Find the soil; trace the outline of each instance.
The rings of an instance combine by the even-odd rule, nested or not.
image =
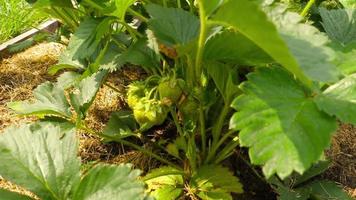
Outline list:
[[[32,99],[32,90],[45,81],[52,81],[56,78],[47,74],[47,68],[56,63],[59,55],[65,46],[55,43],[41,43],[15,55],[0,60],[0,135],[2,130],[9,126],[32,121],[37,119],[29,117],[18,117],[6,107],[7,103],[13,101],[19,101]],[[326,153],[332,162],[330,168],[323,174],[323,178],[335,181],[343,185],[345,189],[354,197],[356,197],[356,128],[350,125],[343,124],[338,131],[333,140],[331,147]],[[124,97],[125,87],[131,82],[139,79],[145,76],[139,68],[130,66],[112,74],[108,78],[109,86],[105,85],[101,88],[89,112],[87,121],[90,127],[98,131],[102,130],[109,119],[111,113],[126,107]],[[159,166],[158,162],[142,153],[125,147],[116,143],[104,143],[97,137],[82,132],[78,133],[80,144],[79,154],[84,165],[90,165],[98,162],[102,162],[114,164],[129,162],[136,167],[146,171]],[[272,200],[276,199],[276,195],[272,189],[261,179],[253,174],[260,169],[252,170],[250,166],[246,163],[248,157],[245,149],[237,149],[236,154],[226,161],[226,166],[230,167],[240,179],[244,186],[245,193],[236,197],[237,199],[248,200]],[[4,188],[34,197],[31,193],[5,180],[0,177],[0,188]],[[158,137],[165,136],[172,133],[168,126],[158,127],[155,131],[151,133],[151,143],[154,143]],[[116,88],[120,93],[115,92],[112,87]]]

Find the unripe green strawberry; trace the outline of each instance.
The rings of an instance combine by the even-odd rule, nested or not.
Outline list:
[[[133,109],[134,109],[135,105],[139,102],[139,100],[145,96],[145,87],[144,83],[140,82],[133,82],[135,83],[131,83],[128,87],[127,96],[127,102],[130,108]]]
[[[161,100],[166,99],[170,100],[173,103],[177,103],[179,100],[183,92],[183,88],[185,83],[184,80],[180,79],[170,79],[166,78],[165,80],[161,81],[161,82],[158,87],[158,89],[160,96]]]
[[[145,129],[146,130],[156,125],[159,125],[163,123],[167,117],[168,111],[166,107],[162,105],[160,100],[154,99],[149,99],[146,97],[140,99],[133,109],[134,115],[135,120],[139,123],[140,127]]]

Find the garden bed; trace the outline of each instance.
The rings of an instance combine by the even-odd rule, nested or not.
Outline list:
[[[12,113],[6,106],[7,102],[32,99],[32,90],[45,81],[54,81],[56,77],[48,75],[47,68],[56,63],[60,52],[64,49],[63,45],[56,43],[41,43],[15,55],[9,55],[0,62],[0,132],[10,125],[32,121],[34,118],[21,118]],[[342,125],[337,134],[333,139],[332,146],[327,152],[332,162],[330,169],[322,175],[326,178],[341,183],[350,194],[356,197],[356,180],[355,176],[356,172],[356,129],[349,125]],[[80,138],[80,150],[79,155],[84,163],[89,165],[96,162],[112,163],[115,164],[129,162],[133,163],[135,167],[147,171],[160,165],[155,160],[141,153],[114,143],[105,144],[98,138],[82,132],[78,134]],[[128,67],[109,76],[109,84],[122,91],[121,95],[113,91],[109,86],[103,86],[100,90],[98,95],[90,111],[88,122],[93,130],[101,131],[107,122],[111,112],[124,108],[126,105],[124,98],[125,94],[125,88],[131,81],[140,79],[144,74],[140,68],[134,67]],[[238,175],[241,179],[245,188],[245,194],[238,199],[263,200],[275,199],[273,191],[262,181],[255,177],[250,169],[243,160],[242,160],[233,155],[232,162],[224,163],[235,171],[239,171]],[[6,188],[15,191],[19,191],[24,194],[33,195],[4,180],[0,180],[0,188]],[[165,126],[152,133],[154,135],[164,134]],[[235,152],[246,159],[246,151],[243,149]]]

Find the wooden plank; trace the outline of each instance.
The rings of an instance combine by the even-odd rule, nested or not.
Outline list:
[[[9,40],[6,42],[2,44],[0,44],[0,53],[5,52],[8,47],[9,46],[25,40],[39,33],[44,31],[47,32],[53,32],[58,28],[59,24],[60,23],[56,20],[48,20],[40,25],[37,30],[34,28],[14,38]]]

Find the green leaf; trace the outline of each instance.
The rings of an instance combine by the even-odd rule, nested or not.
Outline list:
[[[349,75],[356,72],[356,42],[354,42],[342,47],[334,47],[335,51],[336,49],[337,56],[335,62],[335,63],[342,72],[345,75]]]
[[[118,166],[112,165],[107,165],[99,164],[94,167],[85,175],[76,191],[75,192],[72,199],[79,200],[93,200],[106,199],[119,200],[123,199],[132,200],[141,200],[145,199],[144,189],[144,184],[136,179],[140,174],[140,170],[132,170],[131,165],[127,165],[122,164]]]
[[[73,8],[73,5],[71,0],[37,0],[35,4],[33,5],[35,8],[52,7],[58,7]]]
[[[112,72],[119,69],[125,64],[123,60],[121,54],[122,56],[123,51],[115,45],[114,44],[110,44],[108,49],[103,57],[100,62],[100,68],[106,70],[110,70],[108,71]]]
[[[115,112],[111,115],[110,119],[103,132],[103,134],[111,137],[121,139],[132,136],[136,135],[133,131],[137,129],[138,128],[135,120],[131,111],[118,111],[120,112]]]
[[[319,162],[311,167],[311,168],[301,175],[298,176],[295,181],[293,181],[295,185],[297,185],[305,182],[311,179],[316,176],[320,175],[321,174],[328,169],[330,162],[328,161],[321,161]]]
[[[331,39],[345,45],[351,42],[356,41],[356,9],[338,9],[328,10],[324,8],[320,8],[320,15],[322,18],[322,24],[326,32]]]
[[[252,2],[247,0],[230,0],[219,9],[213,20],[221,24],[232,27],[248,38],[267,53],[275,60],[291,72],[306,85],[311,86],[310,80],[326,82],[333,82],[337,80],[338,76],[337,67],[330,63],[334,58],[334,52],[329,48],[325,46],[327,42],[327,38],[320,33],[317,29],[310,25],[300,23],[303,19],[295,13],[286,12],[286,8],[281,7],[271,8],[265,8],[265,13],[256,5]]]
[[[100,20],[91,18],[86,18],[80,25],[69,41],[69,44],[67,48],[61,55],[59,59],[59,64],[64,65],[69,65],[74,66],[78,68],[83,68],[82,64],[84,60],[89,58],[96,52],[99,45],[101,41],[101,39],[107,31],[105,31],[109,28],[110,22],[110,18],[105,18]]]
[[[123,20],[125,19],[125,15],[127,10],[136,0],[114,0],[115,4],[115,8],[116,7],[113,13],[111,13],[111,15],[116,16],[120,19]]]
[[[184,172],[175,168],[169,166],[165,166],[163,167],[157,168],[150,171],[143,179],[147,185],[148,187],[148,191],[150,191],[152,196],[156,198],[158,200],[162,200],[171,199],[173,200],[177,198],[182,194],[183,190],[183,178]]]
[[[33,199],[27,196],[23,195],[22,195],[18,193],[13,192],[1,189],[0,190],[0,199],[5,200],[31,200]]]
[[[148,23],[150,28],[154,33],[158,40],[163,43],[170,46],[179,45],[183,45],[187,44],[198,37],[200,24],[199,19],[193,14],[188,12],[181,9],[173,8],[165,8],[154,4],[146,5],[147,12],[150,14],[151,18]]]
[[[78,146],[74,129],[68,129],[65,131],[59,127],[54,126],[50,124],[36,124],[32,126],[28,125],[22,125],[19,127],[10,127],[0,136],[0,175],[6,179],[14,183],[27,189],[35,194],[42,199],[70,199],[69,196],[72,192],[72,188],[76,186],[79,181],[79,172],[80,162],[77,156],[77,150]]]
[[[305,188],[301,188],[293,189],[283,186],[279,186],[276,191],[278,194],[278,200],[308,200],[310,196],[311,192],[309,189]]]
[[[222,5],[226,0],[204,0],[202,1],[206,15],[209,16],[216,11],[218,7]]]
[[[70,95],[71,103],[75,110],[81,117],[85,117],[87,112],[95,97],[102,84],[107,73],[108,72],[103,70],[96,73],[82,80],[77,86],[74,91]]]
[[[165,166],[151,170],[150,171],[149,173],[144,176],[143,180],[148,183],[152,183],[157,182],[158,179],[160,183],[164,184],[168,184],[173,185],[176,183],[183,183],[183,179],[180,178],[185,174],[181,170],[168,166]],[[171,175],[175,175],[172,177],[176,177],[174,179],[168,178],[166,177]]]
[[[230,192],[231,193],[243,193],[242,185],[239,181],[239,179],[232,174],[228,169],[218,165],[217,166],[211,165],[207,165],[200,167],[197,171],[193,176],[190,183],[190,186],[196,189],[198,196],[204,199],[232,199]]]
[[[250,1],[246,0],[231,0],[226,3],[218,10],[216,14],[212,19],[218,22],[235,28],[239,32],[252,41],[267,53],[275,60],[281,64],[287,69],[297,76],[301,81],[310,85],[310,80],[306,77],[304,73],[291,53],[287,45],[283,40],[279,34],[274,24],[269,21],[265,13],[259,9],[257,5]]]
[[[308,77],[314,81],[327,82],[334,82],[338,80],[339,72],[336,66],[332,62],[335,58],[335,52],[327,46],[329,42],[328,38],[315,27],[311,25],[304,23],[304,19],[298,13],[289,12],[286,6],[278,5],[277,6],[265,7],[265,11],[268,15],[270,20],[274,22],[279,32],[299,66]]]
[[[53,75],[57,74],[60,70],[78,70],[85,69],[84,64],[83,64],[79,62],[70,60],[66,61],[62,60],[65,59],[69,58],[62,55],[67,52],[63,52],[59,59],[59,62],[62,63],[68,63],[66,64],[59,64],[51,66],[48,70],[48,74],[53,76]]]
[[[203,60],[214,60],[243,65],[253,66],[258,65],[265,65],[273,62],[273,59],[268,55],[259,47],[249,39],[243,35],[237,32],[233,31],[224,31],[215,35],[208,40],[205,47]]]
[[[341,80],[328,88],[320,95],[318,95],[315,101],[320,109],[331,115],[335,116],[342,121],[346,123],[351,123],[356,125],[356,73]]]
[[[182,194],[183,192],[183,188],[179,188],[175,186],[169,185],[163,185],[163,186],[159,188],[149,194],[157,200],[175,200],[179,198]]]
[[[356,8],[356,2],[353,0],[339,0],[340,3],[346,8]]]
[[[12,102],[7,105],[17,113],[23,115],[37,115],[41,117],[45,115],[56,115],[61,117],[70,118],[72,115],[70,111],[70,106],[68,102],[64,93],[63,89],[56,86],[49,82],[47,82],[40,85],[35,89],[33,93],[35,97],[35,101],[33,103],[23,102]]]
[[[80,78],[80,74],[77,73],[72,71],[67,71],[69,72],[65,72],[58,77],[57,80],[57,84],[56,82],[57,87],[65,89],[67,89],[73,86],[78,82]]]
[[[311,194],[315,199],[322,200],[352,200],[353,198],[349,196],[346,192],[343,191],[342,187],[339,186],[335,183],[330,181],[317,181],[307,186],[312,190]]]
[[[231,66],[226,64],[223,64],[215,62],[210,62],[212,63],[206,63],[205,66],[206,67],[209,74],[212,78],[216,86],[223,97],[226,104],[230,104],[232,100],[236,95],[240,93],[240,90],[238,86],[240,80],[236,80],[238,76],[237,74],[237,70]]]
[[[131,45],[129,49],[120,56],[119,59],[122,63],[128,63],[140,66],[144,68],[145,70],[149,71],[153,69],[156,69],[159,65],[160,67],[159,59],[157,55],[153,50],[148,47],[148,41],[145,39],[139,39],[135,44]]]
[[[249,155],[253,164],[263,165],[263,172],[268,178],[275,173],[283,179],[291,174],[294,170],[301,174],[307,170],[314,163],[320,159],[324,149],[329,146],[332,134],[336,131],[337,125],[336,120],[323,112],[319,111],[310,94],[288,73],[282,69],[274,67],[272,68],[261,68],[257,71],[248,75],[248,81],[244,83],[241,87],[246,94],[242,95],[235,99],[232,105],[238,112],[233,115],[230,122],[230,128],[240,130],[239,136],[241,145],[249,148]]]

